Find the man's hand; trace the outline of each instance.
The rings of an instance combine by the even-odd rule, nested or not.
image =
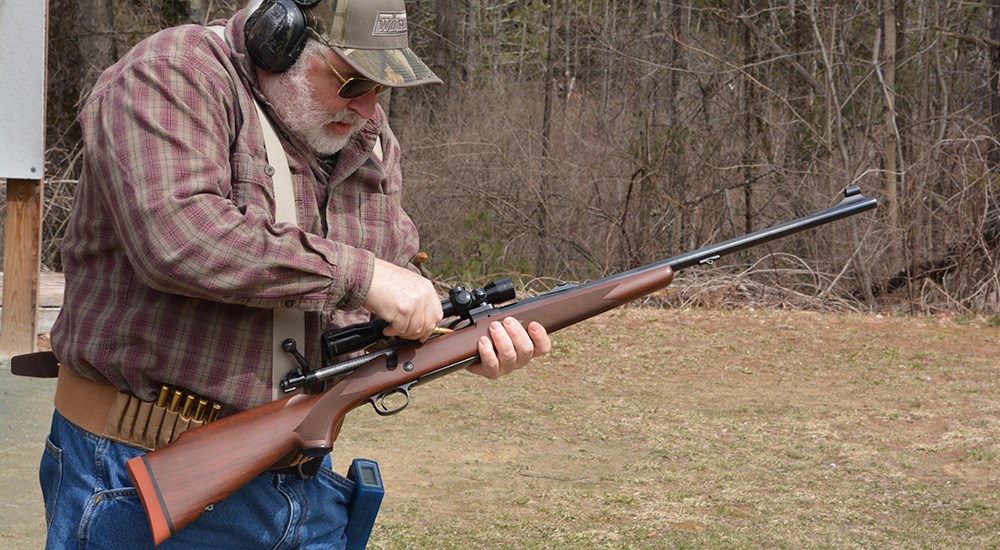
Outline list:
[[[471,372],[493,379],[500,377],[524,366],[532,359],[551,352],[551,341],[544,327],[536,322],[530,322],[526,330],[516,319],[509,317],[500,322],[492,321],[489,329],[490,337],[482,336],[478,343],[480,362],[468,369]]]
[[[362,306],[375,315],[387,321],[391,326],[384,331],[385,336],[397,336],[404,339],[415,340],[426,339],[441,320],[443,316],[440,300],[430,280],[415,273],[376,258],[371,286]]]

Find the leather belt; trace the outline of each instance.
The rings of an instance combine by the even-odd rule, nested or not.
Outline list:
[[[157,402],[147,402],[107,384],[96,382],[78,375],[62,366],[59,370],[55,398],[55,408],[63,417],[84,430],[98,436],[147,450],[154,450],[168,444],[188,429],[199,426],[216,418],[222,405],[217,405],[206,414],[204,410],[208,405],[208,401],[178,389],[171,391],[165,385]]]

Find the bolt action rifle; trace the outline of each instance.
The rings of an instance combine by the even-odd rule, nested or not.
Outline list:
[[[875,208],[878,201],[863,195],[858,187],[846,188],[841,203],[807,216],[585,284],[562,284],[543,294],[501,306],[496,306],[514,298],[512,284],[505,282],[470,291],[457,286],[443,303],[446,315],[460,318],[455,329],[420,342],[383,338],[384,321],[377,320],[323,336],[324,366],[313,371],[298,352],[294,341],[285,340],[284,350],[293,355],[300,366],[281,382],[286,393],[339,376],[343,378],[319,393],[298,393],[215,421],[182,434],[176,442],[128,461],[127,468],[143,502],[156,545],[197,518],[207,506],[219,502],[263,472],[295,455],[319,458],[331,452],[347,412],[369,401],[380,415],[397,413],[408,405],[411,387],[477,362],[477,340],[488,331],[489,321],[512,316],[525,325],[536,320],[551,333],[669,286],[676,271],[700,264],[711,264],[720,257]],[[352,359],[336,360],[344,353],[368,348],[379,348]],[[388,398],[402,404],[389,408]]]

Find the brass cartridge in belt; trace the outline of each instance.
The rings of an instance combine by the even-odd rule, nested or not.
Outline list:
[[[194,413],[193,420],[197,422],[204,422],[206,410],[208,406],[208,400],[204,398],[200,398],[198,402],[197,406]]]
[[[155,403],[157,407],[164,408],[166,407],[169,394],[169,387],[166,385],[162,385]]]
[[[221,403],[213,402],[209,413],[205,421],[206,424],[213,421],[217,420],[220,414],[222,407]]]
[[[180,410],[181,402],[184,393],[180,390],[175,390],[171,399],[168,409],[171,412],[177,412]]]
[[[183,418],[187,419],[191,419],[191,414],[193,410],[196,399],[195,395],[191,394],[188,394],[185,399],[185,404],[184,402],[183,408],[180,414]]]

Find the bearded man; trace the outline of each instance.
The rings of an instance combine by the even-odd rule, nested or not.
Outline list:
[[[170,442],[209,412],[176,411],[173,401],[211,404],[224,415],[254,407],[280,396],[276,382],[295,364],[271,345],[289,325],[301,329],[300,349],[312,365],[321,364],[320,333],[379,316],[389,323],[385,335],[417,340],[428,338],[442,318],[441,299],[410,262],[418,250],[416,228],[401,206],[400,147],[375,96],[385,89],[441,82],[409,48],[403,0],[264,0],[209,28],[190,24],[162,31],[142,41],[103,74],[82,110],[83,170],[63,248],[66,300],[52,332],[53,350],[60,363],[55,413],[40,468],[50,547],[141,548],[153,546],[144,512],[124,467],[127,460]],[[160,546],[211,548],[342,547],[352,482],[332,471],[326,456],[314,477],[296,475],[301,466],[263,473]],[[493,378],[509,373],[550,350],[551,343],[543,327],[510,319],[491,324],[490,337],[479,341],[480,363],[469,370]]]

